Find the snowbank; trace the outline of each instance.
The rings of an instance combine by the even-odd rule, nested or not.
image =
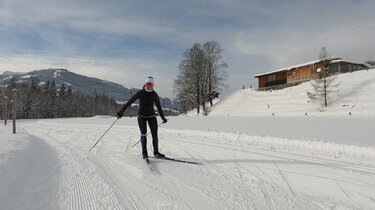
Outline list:
[[[1,158],[0,161],[0,165],[5,163],[9,157],[12,152],[15,152],[20,151],[27,147],[29,143],[28,139],[30,138],[28,135],[24,134],[19,134],[13,135],[12,133],[12,129],[11,125],[5,126],[1,125],[0,128],[0,154]]]
[[[12,134],[11,126],[5,127],[1,126],[0,131],[0,203],[1,209],[33,209],[37,210],[49,209],[53,209],[57,206],[56,202],[58,194],[58,186],[59,165],[56,157],[49,146],[41,140],[36,137],[30,135],[23,130],[19,128],[17,134]]]
[[[197,140],[201,143],[216,144],[214,145],[222,144],[227,146],[230,145],[234,147],[242,148],[244,150],[254,151],[254,149],[258,149],[290,154],[295,154],[333,159],[339,159],[348,162],[361,162],[375,166],[375,147],[366,147],[333,143],[318,141],[313,141],[293,139],[268,136],[264,136],[248,135],[243,133],[237,132],[230,133],[226,132],[209,131],[162,129],[163,135],[168,136],[168,138],[183,139],[193,139]]]

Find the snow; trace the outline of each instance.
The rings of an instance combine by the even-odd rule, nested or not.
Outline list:
[[[2,74],[6,76],[11,76],[25,74],[25,72],[18,72],[6,71]]]
[[[195,116],[191,114],[168,118],[168,123],[159,125],[159,147],[161,152],[173,158],[202,163],[197,165],[154,159],[150,159],[154,172],[150,170],[142,159],[140,144],[130,147],[140,139],[137,119],[125,117],[119,120],[109,116],[97,116],[90,118],[44,119],[36,120],[18,120],[17,134],[12,134],[11,123],[6,126],[0,125],[0,209],[375,209],[375,135],[374,98],[375,70],[340,75],[338,78],[342,83],[339,99],[324,112],[319,111],[316,104],[306,102],[306,92],[310,87],[308,83],[282,90],[269,92],[259,92],[252,90],[241,90],[215,103],[208,116]],[[90,153],[89,150],[116,120],[116,123]],[[152,145],[150,135],[148,141],[149,156],[152,156]]]
[[[56,78],[60,76],[62,75],[60,75],[61,71],[62,70],[57,70],[53,73],[53,77]]]
[[[270,116],[274,115],[279,116],[305,116],[305,115],[317,117],[336,116],[344,117],[349,115],[362,117],[375,117],[375,99],[374,95],[375,89],[375,69],[371,69],[367,71],[365,70],[338,75],[336,81],[340,84],[338,93],[334,96],[333,102],[323,113],[318,103],[311,102],[307,96],[307,92],[312,92],[313,88],[311,84],[312,81],[304,83],[300,85],[279,90],[267,91],[258,91],[251,89],[240,90],[230,95],[219,102],[210,112],[210,116]]]
[[[160,151],[174,158],[202,163],[202,165],[194,165],[151,159],[151,163],[155,171],[151,172],[140,157],[140,144],[133,148],[129,147],[139,140],[139,131],[136,118],[123,118],[117,122],[97,146],[91,152],[87,151],[117,118],[107,116],[98,116],[91,118],[80,118],[40,120],[19,120],[18,134],[11,135],[11,126],[1,128],[0,154],[3,160],[0,164],[1,179],[0,199],[3,209],[207,209],[327,209],[331,208],[346,209],[375,209],[375,147],[319,141],[309,141],[310,134],[306,134],[304,139],[284,137],[273,135],[259,135],[240,132],[235,128],[244,122],[230,118],[218,124],[218,131],[211,128],[198,128],[200,120],[207,119],[203,123],[216,124],[221,117],[169,117],[168,124],[162,124],[159,129]],[[340,129],[346,130],[350,124],[342,123]],[[288,118],[302,121],[307,119],[293,117]],[[374,123],[369,119],[363,125]],[[228,130],[220,130],[226,124]],[[149,142],[149,153],[153,152]],[[249,118],[251,125],[256,123]],[[337,130],[325,133],[336,133]],[[372,133],[367,133],[370,139]],[[271,117],[265,121],[275,119]]]
[[[66,85],[71,86],[72,86],[72,84],[65,81],[63,81],[63,85],[65,82]]]
[[[37,76],[35,75],[25,75],[18,78],[21,79],[26,79]]]
[[[11,129],[6,129],[1,125],[0,132],[0,183],[0,199],[1,209],[54,209],[57,203],[56,194],[54,194],[58,188],[59,180],[58,173],[59,171],[57,159],[50,146],[37,137],[31,136],[21,129],[19,129],[19,134],[15,135],[11,135]]]

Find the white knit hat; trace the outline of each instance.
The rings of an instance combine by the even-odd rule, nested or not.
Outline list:
[[[146,83],[154,83],[154,78],[150,76],[146,79]]]

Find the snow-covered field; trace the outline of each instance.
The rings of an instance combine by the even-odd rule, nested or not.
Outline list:
[[[139,140],[139,133],[135,118],[124,118],[117,122],[100,143],[91,152],[87,151],[115,120],[115,118],[103,117],[44,120],[20,120],[17,135],[11,135],[11,126],[0,127],[0,199],[1,209],[375,209],[375,148],[373,143],[365,147],[354,143],[337,143],[335,134],[352,126],[348,121],[332,118],[330,122],[337,122],[337,126],[325,131],[325,141],[317,140],[312,133],[308,133],[302,138],[279,135],[277,129],[270,129],[273,134],[269,135],[253,132],[244,132],[244,119],[217,117],[202,118],[198,117],[171,117],[168,122],[159,128],[161,152],[178,159],[199,162],[203,165],[196,165],[151,159],[154,171],[150,171],[141,158],[139,145],[133,148],[129,147]],[[278,120],[297,120],[301,126],[310,124],[310,118],[289,117]],[[367,135],[362,135],[363,141],[371,143],[373,135],[370,131]],[[253,125],[260,119],[249,117],[246,121]],[[368,119],[361,124],[368,127],[375,122]],[[272,123],[276,118],[263,118],[263,123]],[[354,129],[353,133],[361,133],[362,129]],[[204,122],[212,126],[200,127]],[[286,128],[286,124],[280,124],[281,128]],[[148,151],[152,152],[150,141]]]
[[[11,125],[0,127],[0,209],[179,209],[367,209],[375,209],[375,73],[375,69],[341,75],[337,78],[341,83],[340,97],[324,112],[319,112],[319,105],[308,101],[306,92],[311,90],[311,85],[307,83],[287,89],[269,92],[259,92],[252,90],[240,90],[220,101],[211,110],[208,117],[198,116],[192,112],[184,116],[170,117],[167,124],[162,124],[159,129],[160,151],[173,158],[202,163],[198,165],[162,160],[150,159],[154,171],[150,170],[141,157],[140,145],[131,147],[140,137],[136,118],[124,118],[119,120],[96,147],[89,153],[90,148],[116,119],[108,116],[85,118],[26,120],[18,120],[18,133],[13,136]],[[149,137],[149,154],[153,154]]]
[[[317,102],[311,102],[307,96],[307,92],[314,92],[310,81],[303,84],[280,90],[266,91],[258,91],[251,89],[240,90],[234,93],[217,103],[214,109],[211,111],[210,116],[272,116],[273,113],[276,116],[305,116],[306,113],[309,116],[348,116],[351,112],[351,116],[370,117],[375,118],[375,69],[371,69],[367,71],[365,70],[338,75],[335,82],[341,85],[334,90],[339,91],[335,94],[331,94],[332,98],[332,103],[321,113],[321,105]],[[194,115],[195,111],[189,114]]]

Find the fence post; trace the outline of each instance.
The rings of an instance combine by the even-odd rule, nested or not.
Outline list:
[[[16,134],[16,103],[17,105],[16,100],[16,95],[17,89],[13,89],[12,92],[13,92],[12,105],[12,109],[13,125],[13,134]]]
[[[4,98],[4,125],[7,125],[8,111],[8,98],[6,95]]]

